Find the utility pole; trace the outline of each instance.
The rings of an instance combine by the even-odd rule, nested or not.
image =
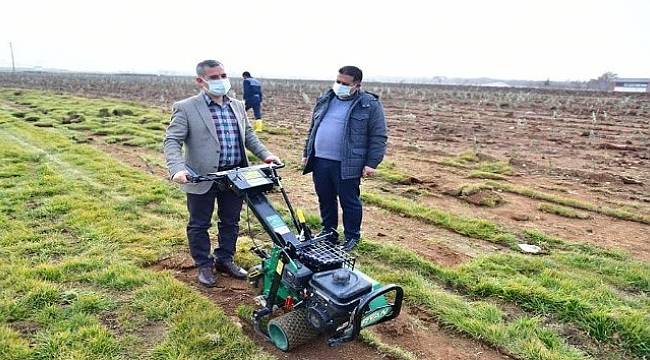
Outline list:
[[[15,73],[15,69],[14,54],[13,49],[12,42],[9,42],[10,52],[11,52],[12,68],[12,73]]]

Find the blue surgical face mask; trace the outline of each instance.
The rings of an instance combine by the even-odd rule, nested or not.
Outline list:
[[[336,82],[335,82],[332,87],[333,90],[337,97],[347,97],[351,96],[352,88],[351,86],[340,84]]]
[[[212,95],[217,96],[222,96],[228,93],[231,87],[230,80],[226,78],[224,79],[220,79],[214,80],[210,79],[205,81],[209,84],[208,85],[207,92]]]

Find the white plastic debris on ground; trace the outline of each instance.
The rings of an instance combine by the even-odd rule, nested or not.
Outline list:
[[[543,251],[542,250],[539,246],[527,244],[518,244],[518,246],[522,252],[526,253],[537,254],[541,253]]]

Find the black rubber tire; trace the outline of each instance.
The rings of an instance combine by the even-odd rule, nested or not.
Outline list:
[[[278,329],[283,333],[287,340],[287,344],[286,348],[282,348],[277,343],[273,342],[280,350],[289,351],[316,338],[319,334],[311,325],[308,321],[306,308],[300,308],[302,309],[295,310],[273,319],[268,322],[268,333],[271,334],[272,328]]]

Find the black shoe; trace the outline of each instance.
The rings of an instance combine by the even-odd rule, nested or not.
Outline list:
[[[341,244],[341,248],[345,251],[348,252],[355,248],[358,244],[360,240],[359,238],[352,238],[350,239],[346,239],[342,245]]]
[[[213,268],[209,266],[203,266],[205,267],[200,267],[198,270],[198,275],[197,279],[200,284],[206,287],[212,287],[216,286],[216,278],[213,272]]]
[[[239,279],[245,279],[248,273],[240,267],[235,264],[234,262],[230,261],[231,262],[223,263],[215,262],[215,269],[220,272],[230,275],[232,277]]]

